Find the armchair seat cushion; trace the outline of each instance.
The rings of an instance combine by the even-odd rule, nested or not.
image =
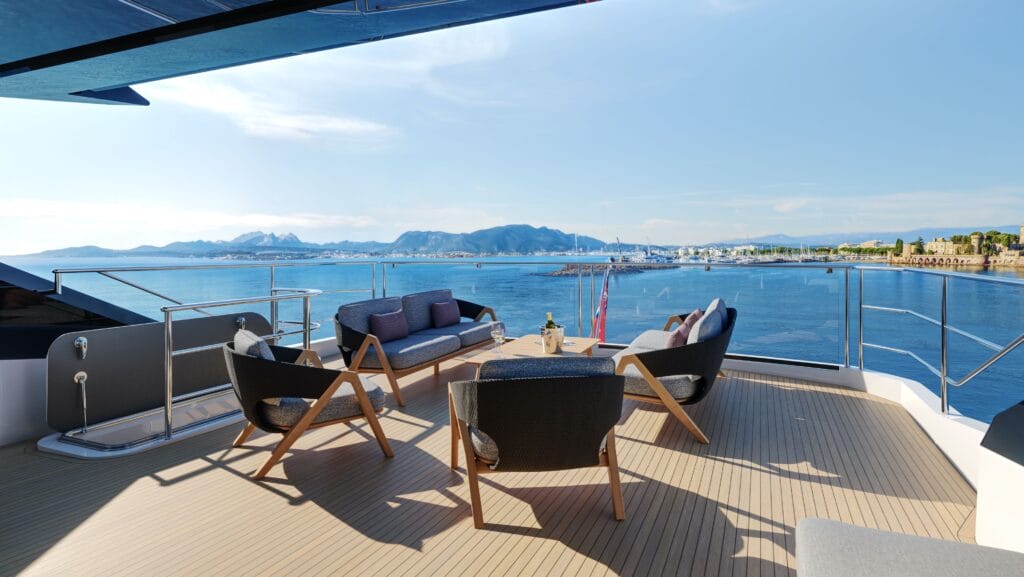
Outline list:
[[[658,378],[672,397],[678,401],[683,401],[695,396],[699,388],[701,377],[693,375],[671,375]],[[624,389],[625,393],[642,396],[658,397],[635,367],[631,366],[622,374],[625,378]]]
[[[642,333],[630,343],[630,349],[637,349],[633,352],[645,352],[651,350],[662,349],[667,348],[668,342],[671,335],[671,331],[655,330],[647,330]]]
[[[294,426],[310,407],[311,401],[306,399],[285,397],[280,399],[277,405],[261,402],[257,408],[266,422],[276,427],[287,428]],[[346,382],[341,385],[329,402],[314,420],[314,424],[362,415],[362,409],[351,385]],[[384,404],[384,392],[379,386],[365,377],[359,377],[374,411],[382,411]]]
[[[699,389],[701,377],[697,375],[670,375],[657,378],[675,400],[686,400],[694,396]],[[653,391],[636,366],[630,365],[622,372],[625,378],[624,393],[642,396],[657,397],[657,394]],[[615,354],[612,358],[617,366],[621,358],[626,355],[647,352],[657,349],[632,346]],[[651,333],[668,333],[664,331],[648,331],[644,334]]]
[[[462,347],[466,347],[474,345],[491,338],[490,332],[493,325],[497,325],[504,326],[502,322],[484,321],[478,322],[461,322],[456,324],[438,328],[425,329],[417,333],[417,335],[445,336],[449,335],[458,337]]]
[[[389,363],[393,369],[404,369],[428,362],[440,357],[459,350],[462,346],[459,336],[450,335],[432,335],[419,333],[410,335],[404,338],[384,343],[381,347]],[[367,368],[378,369],[382,368],[374,347],[370,347],[359,368]]]

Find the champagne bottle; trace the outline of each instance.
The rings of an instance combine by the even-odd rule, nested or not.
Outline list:
[[[547,321],[544,328],[551,329],[557,328],[557,326],[553,320],[552,313],[548,311],[547,316]]]

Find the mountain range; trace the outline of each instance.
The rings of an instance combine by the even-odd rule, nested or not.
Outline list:
[[[490,254],[529,254],[541,252],[570,252],[577,247],[584,251],[600,250],[606,246],[604,242],[592,237],[567,233],[554,229],[524,225],[507,225],[465,233],[450,233],[438,231],[407,231],[390,243],[374,241],[344,241],[324,243],[311,243],[302,241],[293,233],[279,235],[260,231],[247,233],[226,241],[211,241],[203,240],[175,242],[162,246],[145,245],[125,250],[108,249],[92,245],[49,250],[31,256],[54,257],[172,256],[214,257],[221,256],[275,256],[296,258],[321,256],[330,253],[345,253],[379,255],[396,254],[442,254],[449,253]],[[638,245],[622,245],[623,250],[634,251]]]
[[[561,253],[574,251],[577,247],[585,252],[602,250],[627,253],[645,249],[649,245],[607,243],[593,237],[562,232],[556,229],[519,224],[495,227],[466,233],[452,233],[437,231],[407,231],[392,242],[366,241],[343,241],[323,243],[304,242],[293,233],[279,234],[258,231],[247,233],[227,241],[180,241],[161,246],[144,245],[126,250],[109,249],[91,245],[44,251],[30,256],[53,257],[95,257],[140,256],[264,258],[314,258],[322,256],[353,254],[378,256],[399,254],[428,255],[463,253],[476,255],[491,254],[530,254],[546,252]],[[908,242],[920,237],[927,240],[975,231],[1019,232],[1020,227],[1015,225],[947,228],[923,228],[900,232],[837,233],[797,236],[779,234],[708,243],[716,246],[753,245],[798,246],[835,246],[842,243],[854,244],[876,239],[891,244],[899,237]],[[652,249],[662,250],[676,247],[650,245]]]

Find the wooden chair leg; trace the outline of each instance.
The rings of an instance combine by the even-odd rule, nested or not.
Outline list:
[[[248,421],[243,429],[236,438],[232,444],[233,447],[237,447],[242,446],[244,442],[248,439],[255,430],[255,425]]]
[[[661,383],[635,355],[627,355],[620,360],[616,374],[623,374],[626,366],[631,364],[637,368],[648,385],[671,414],[684,425],[701,444],[708,444],[709,440],[706,436]]]
[[[672,415],[679,420],[696,439],[700,444],[708,444],[709,440],[702,431],[678,403],[666,403],[667,408]]]
[[[453,470],[458,468],[459,464],[459,426],[453,400],[450,391],[448,398],[449,403],[451,448],[451,467]]]
[[[478,529],[484,528],[484,524],[480,496],[477,468],[477,463],[466,423],[460,420],[459,422],[460,435],[466,455],[467,462],[468,482],[471,500],[471,506],[474,523],[474,527]]]
[[[390,458],[394,456],[386,435],[385,435],[377,417],[377,414],[372,405],[359,378],[358,374],[351,372],[346,372],[345,380],[347,380],[353,388],[359,402],[363,413],[372,430],[377,441],[386,457]]]
[[[397,378],[390,369],[386,369],[385,374],[389,383],[392,393],[398,405],[404,407],[405,405],[403,398],[402,398]]]
[[[614,429],[609,431],[606,440],[606,452],[607,456],[609,481],[612,496],[613,512],[615,520],[621,521],[625,519],[624,507],[617,461],[617,456],[615,442]]]
[[[433,366],[433,373],[436,379],[440,374],[440,363],[438,363]]]

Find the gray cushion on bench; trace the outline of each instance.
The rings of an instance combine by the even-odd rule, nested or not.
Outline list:
[[[402,309],[402,300],[398,297],[391,297],[364,301],[343,305],[338,308],[338,320],[343,324],[363,333],[370,333],[369,318],[371,314],[383,314],[397,311]]]
[[[452,300],[452,292],[447,289],[442,289],[411,294],[401,297],[401,303],[407,322],[410,333],[414,333],[433,327],[431,312],[431,304],[438,302],[444,302]]]
[[[504,326],[502,322],[484,321],[478,322],[461,322],[457,324],[444,327],[426,329],[415,333],[418,335],[450,335],[457,336],[460,340],[462,348],[474,345],[486,340],[491,339],[490,331],[492,326],[496,324]]]
[[[309,407],[312,401],[299,398],[281,398],[278,405],[262,402],[257,409],[269,423],[277,427],[288,428],[296,424]],[[349,383],[343,383],[338,389],[328,404],[318,415],[314,422],[318,423],[362,415],[362,409],[352,387]],[[361,377],[361,382],[369,400],[375,411],[383,410],[384,402],[384,393],[379,386],[365,377]]]
[[[461,342],[457,336],[447,335],[436,335],[414,334],[404,338],[382,344],[383,351],[393,369],[404,369],[427,362],[461,349]],[[371,345],[359,368],[382,368],[373,346]]]
[[[796,531],[796,550],[797,572],[800,577],[937,577],[970,576],[993,577],[1024,575],[1024,554],[976,545],[887,532],[818,519],[803,519],[798,524]]]

